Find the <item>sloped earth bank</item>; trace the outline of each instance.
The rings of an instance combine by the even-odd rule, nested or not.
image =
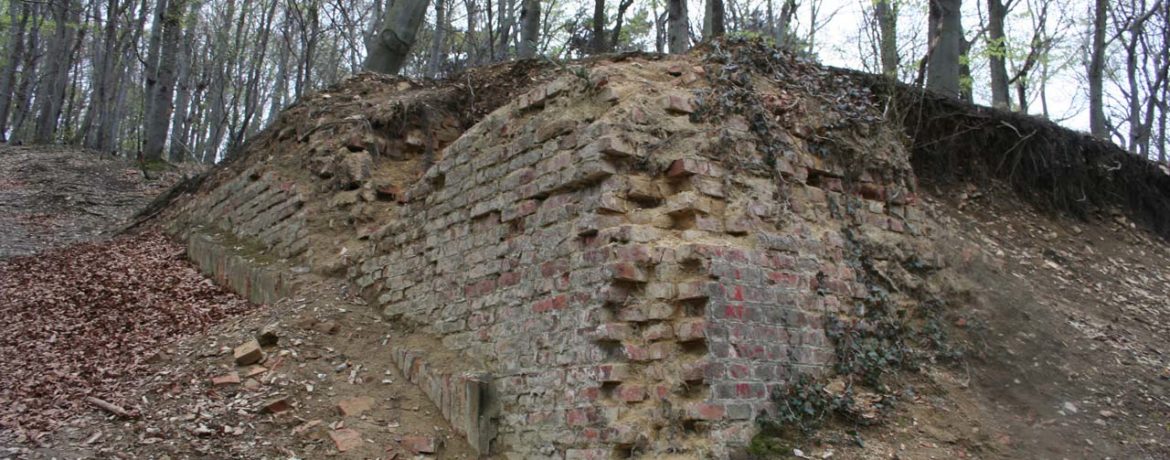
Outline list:
[[[146,178],[142,170],[132,163],[95,152],[52,146],[10,146],[0,143],[0,258],[33,254],[42,249],[91,240],[113,231],[162,192],[182,179],[182,174],[177,171],[158,172],[156,177]]]
[[[622,322],[595,329],[592,315],[565,316],[568,328],[517,344],[519,361],[547,356],[540,348],[552,339],[602,334],[603,359],[624,358],[647,374],[616,386],[567,387],[591,376],[574,376],[520,396],[515,405],[550,405],[548,412],[504,415],[506,446],[526,457],[603,458],[612,456],[752,456],[747,446],[770,445],[754,454],[813,458],[1165,458],[1170,455],[1167,350],[1169,255],[1161,242],[1123,217],[1131,213],[1157,224],[1163,198],[1135,213],[1131,203],[1094,200],[1086,222],[1030,211],[1013,195],[981,180],[979,188],[924,180],[921,188],[908,175],[909,159],[880,119],[880,101],[845,77],[758,46],[705,49],[684,58],[632,55],[572,64],[564,68],[529,63],[482,68],[441,85],[363,75],[292,106],[280,120],[200,184],[198,193],[158,204],[161,224],[189,238],[222,232],[247,242],[232,246],[246,258],[283,268],[299,280],[298,294],[167,347],[142,385],[127,389],[121,398],[140,415],[128,420],[93,410],[16,456],[395,458],[445,440],[438,457],[473,455],[418,389],[396,372],[389,349],[409,343],[447,364],[473,363],[458,336],[434,344],[419,337],[495,320],[510,327],[506,315],[449,321],[464,296],[500,297],[481,281],[465,286],[435,283],[404,293],[420,303],[439,295],[451,301],[422,314],[396,306],[394,292],[377,295],[368,272],[407,273],[395,283],[429,277],[434,267],[385,253],[416,233],[425,237],[427,254],[453,235],[457,245],[438,251],[469,276],[484,271],[475,255],[459,255],[459,240],[469,245],[496,237],[497,231],[521,241],[533,231],[552,233],[575,208],[572,187],[590,188],[575,174],[524,180],[524,168],[487,161],[523,154],[526,149],[492,144],[500,139],[542,142],[553,152],[607,139],[606,155],[624,155],[619,172],[592,171],[630,182],[596,197],[603,210],[583,226],[571,228],[583,245],[605,236],[655,244],[653,254],[666,254],[686,242],[758,245],[760,225],[774,225],[801,246],[840,238],[825,254],[793,253],[821,269],[814,278],[777,273],[813,299],[842,299],[849,303],[787,341],[794,365],[762,368],[778,403],[803,374],[829,384],[809,399],[841,401],[843,393],[854,401],[833,414],[820,413],[829,423],[807,435],[788,425],[775,442],[752,438],[742,407],[725,402],[749,395],[768,414],[784,413],[755,394],[755,384],[721,386],[732,394],[708,393],[710,372],[688,373],[681,387],[664,385],[674,374],[652,374],[648,361],[688,358],[733,326],[715,320],[696,339],[693,329],[661,326],[699,323],[626,307]],[[888,365],[875,386],[844,368],[865,360],[840,343],[821,343],[831,324],[851,324],[850,334],[871,328],[862,309],[873,305],[851,285],[886,295],[915,320],[897,324],[914,337],[882,339],[913,355],[916,366]],[[566,178],[570,194],[561,189],[536,197],[534,206],[504,209],[511,220],[503,229],[494,228],[490,210],[469,211],[477,218],[467,233],[430,227],[430,205],[453,209],[485,197],[450,192],[503,168],[517,193]],[[640,265],[618,265],[619,286],[638,297],[651,290],[646,279],[674,273],[647,263],[638,251],[628,251]],[[231,348],[258,336],[277,343],[266,346],[259,365],[236,366]],[[571,279],[554,260],[534,268],[544,289],[563,289]],[[542,319],[511,328],[494,328],[476,334],[474,341],[561,325]],[[507,263],[538,251],[535,247],[502,253],[501,269],[523,270]],[[451,169],[456,154],[469,154],[477,166],[471,175]],[[532,305],[536,313],[562,312],[556,296]],[[514,381],[532,386],[544,381],[534,370]],[[344,415],[338,406],[370,405],[360,415]],[[599,224],[629,219],[622,232],[613,233]],[[774,334],[769,328],[734,329],[745,336]],[[575,162],[573,155],[551,155],[561,168]],[[701,309],[692,290],[683,315]],[[525,434],[514,425],[529,423],[546,433]],[[693,276],[708,266],[688,266],[678,275]],[[510,271],[499,276],[499,286],[516,282]],[[656,295],[668,300],[673,293],[654,283]],[[1141,184],[1165,181],[1147,173]],[[883,228],[864,240],[875,221]]]

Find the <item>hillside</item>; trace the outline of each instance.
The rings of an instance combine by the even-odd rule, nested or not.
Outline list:
[[[135,232],[165,231],[186,245],[186,258],[215,281],[261,307],[226,311],[169,344],[102,397],[129,412],[86,410],[84,403],[52,415],[50,423],[16,429],[4,418],[10,456],[46,456],[382,458],[420,454],[449,458],[751,458],[1163,458],[1170,456],[1169,251],[1163,236],[1170,227],[1170,179],[1159,168],[1041,120],[964,106],[862,75],[832,69],[750,42],[728,43],[681,56],[619,55],[560,65],[523,62],[479,68],[445,82],[418,82],[365,74],[298,102],[221,166],[163,196],[141,212]]]

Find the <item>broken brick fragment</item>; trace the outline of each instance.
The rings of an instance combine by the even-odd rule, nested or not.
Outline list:
[[[236,364],[240,366],[244,366],[254,364],[260,361],[263,357],[263,352],[258,340],[252,339],[234,348],[233,354]]]

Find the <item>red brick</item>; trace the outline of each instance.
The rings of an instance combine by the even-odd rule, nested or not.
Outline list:
[[[617,399],[626,402],[639,402],[645,400],[646,396],[646,391],[645,387],[639,384],[623,384],[617,387],[615,392]]]
[[[615,279],[624,281],[639,282],[645,282],[647,279],[647,275],[642,269],[631,263],[617,263],[609,265],[611,276]]]
[[[287,397],[277,397],[266,401],[262,404],[260,412],[265,413],[276,414],[290,410],[291,406]]]
[[[338,451],[343,452],[357,448],[361,446],[363,442],[360,432],[353,429],[346,428],[329,432],[329,437],[333,440]]]
[[[568,299],[566,295],[563,294],[541,300],[537,302],[533,305],[533,311],[536,313],[542,313],[554,310],[561,310],[567,307]]]
[[[724,417],[726,412],[724,406],[716,404],[704,403],[693,403],[687,407],[684,416],[689,420],[702,420],[711,421],[720,420]]]
[[[402,439],[402,445],[413,453],[416,454],[433,454],[437,452],[438,445],[439,443],[435,437],[429,436],[407,436]]]
[[[239,374],[235,372],[232,372],[224,375],[218,376],[212,378],[212,384],[216,386],[232,384],[239,384],[241,381]]]
[[[669,113],[684,114],[690,114],[695,110],[689,97],[680,95],[668,95],[663,100],[664,109]]]
[[[337,406],[340,414],[343,416],[359,416],[363,413],[371,409],[375,401],[372,397],[356,397],[340,401]]]
[[[599,418],[595,408],[588,407],[586,408],[581,408],[571,409],[566,412],[566,423],[570,426],[582,426],[591,425],[597,422]]]

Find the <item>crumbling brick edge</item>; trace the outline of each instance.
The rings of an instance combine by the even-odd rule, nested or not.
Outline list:
[[[471,448],[481,455],[490,455],[497,432],[497,405],[490,402],[493,397],[491,373],[481,372],[444,372],[428,362],[423,352],[395,345],[392,349],[393,359],[405,378],[420,388],[439,409],[443,417],[459,435],[464,436]]]
[[[242,255],[210,235],[199,233],[192,233],[187,240],[187,254],[190,261],[218,284],[228,288],[245,297],[254,304],[271,304],[279,300],[290,297],[298,285],[292,274],[288,273],[279,266],[263,264]]]

